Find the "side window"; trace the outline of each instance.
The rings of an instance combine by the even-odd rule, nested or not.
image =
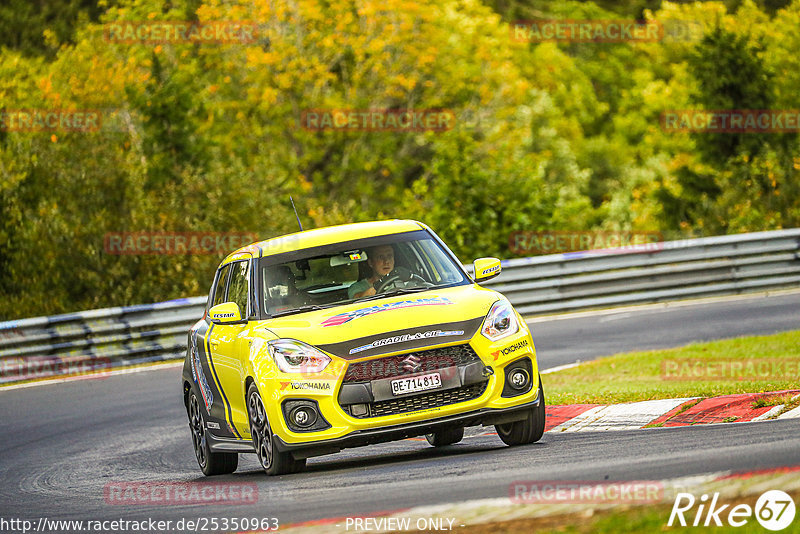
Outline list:
[[[228,274],[230,270],[231,264],[228,264],[219,271],[219,274],[212,303],[212,307],[222,303],[226,302],[225,297],[225,291]]]
[[[248,285],[249,261],[232,262],[232,269],[231,278],[228,291],[228,296],[227,301],[236,303],[239,307],[242,318],[248,317]]]

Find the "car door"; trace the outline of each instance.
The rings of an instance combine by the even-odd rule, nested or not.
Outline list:
[[[249,426],[245,402],[244,385],[246,370],[245,366],[249,349],[250,319],[254,318],[251,309],[250,295],[251,279],[251,259],[230,262],[230,273],[223,302],[232,302],[237,303],[243,322],[233,324],[212,324],[207,337],[217,381],[225,404],[228,422],[233,424],[233,430],[237,437],[249,437]]]

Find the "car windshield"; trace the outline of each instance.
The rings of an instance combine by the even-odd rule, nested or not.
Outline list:
[[[397,294],[419,292],[429,289],[469,283],[462,270],[433,238],[425,230],[356,241],[352,241],[261,258],[262,280],[265,311],[271,317],[334,306],[357,300],[376,299]]]

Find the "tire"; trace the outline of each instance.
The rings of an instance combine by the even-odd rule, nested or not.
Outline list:
[[[274,436],[271,430],[262,399],[255,384],[250,384],[247,395],[247,407],[253,444],[260,463],[267,475],[274,476],[300,472],[305,468],[306,460],[295,460],[289,452],[279,452],[274,449]]]
[[[505,424],[495,425],[496,430],[498,435],[503,442],[510,446],[523,445],[533,443],[539,441],[544,433],[545,421],[545,399],[540,376],[539,377],[539,404],[528,411],[527,417],[523,420]]]
[[[434,432],[435,433],[426,434],[425,437],[429,444],[435,447],[442,447],[460,442],[464,436],[464,427],[455,427],[453,428],[448,428]]]
[[[195,393],[191,391],[188,406],[189,425],[192,435],[193,445],[197,461],[204,475],[211,476],[234,473],[238,466],[238,453],[227,453],[211,452],[206,435],[206,424],[202,409]]]

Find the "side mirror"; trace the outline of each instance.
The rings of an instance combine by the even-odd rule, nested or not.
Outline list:
[[[500,274],[501,270],[501,260],[491,257],[479,258],[474,261],[474,279],[476,283],[479,283],[493,278]]]
[[[212,307],[209,311],[209,316],[212,321],[217,324],[225,324],[241,322],[242,321],[239,307],[235,302],[225,302]]]

